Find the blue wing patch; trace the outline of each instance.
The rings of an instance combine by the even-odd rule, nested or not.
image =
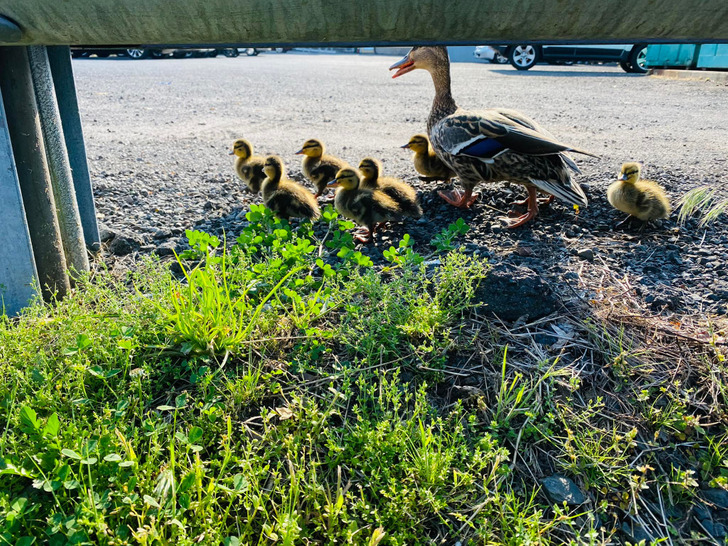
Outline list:
[[[468,144],[457,151],[457,155],[466,155],[485,159],[489,159],[494,157],[506,149],[506,146],[494,139],[488,138],[484,138]]]

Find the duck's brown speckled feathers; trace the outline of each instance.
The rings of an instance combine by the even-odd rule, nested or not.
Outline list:
[[[359,168],[363,175],[358,186],[362,190],[380,190],[396,202],[400,209],[401,215],[414,218],[420,218],[422,215],[422,210],[417,200],[417,193],[413,187],[401,180],[391,177],[380,177],[381,165],[379,161],[373,158],[365,158],[360,163]]]
[[[265,167],[267,176],[262,185],[263,200],[265,205],[281,218],[287,219],[292,217],[303,218],[314,220],[320,217],[320,211],[316,199],[306,188],[287,178],[283,174],[283,165],[281,159],[275,156],[266,158]]]

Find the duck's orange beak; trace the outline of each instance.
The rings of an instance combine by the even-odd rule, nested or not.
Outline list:
[[[396,78],[411,71],[415,69],[414,61],[410,59],[410,52],[404,58],[390,66],[389,70],[398,69],[396,73],[391,78]]]

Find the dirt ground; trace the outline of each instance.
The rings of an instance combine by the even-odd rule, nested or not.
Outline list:
[[[394,226],[365,251],[376,259],[405,233],[410,233],[423,253],[428,252],[430,238],[461,216],[472,228],[465,238],[467,251],[487,256],[493,263],[504,262],[531,268],[562,293],[589,299],[610,279],[616,279],[655,313],[702,316],[725,315],[728,302],[728,222],[725,215],[709,228],[699,228],[696,220],[679,226],[675,210],[669,219],[641,230],[636,226],[613,229],[623,216],[608,205],[604,192],[625,160],[643,161],[645,176],[663,183],[674,205],[687,190],[703,185],[717,186],[728,197],[728,140],[726,136],[728,85],[702,81],[681,81],[623,73],[617,66],[538,66],[525,74],[505,66],[466,63],[452,65],[453,95],[464,108],[511,107],[527,113],[565,142],[601,155],[600,159],[575,157],[584,174],[578,177],[591,202],[578,213],[558,203],[544,209],[535,222],[516,230],[504,230],[498,217],[505,214],[512,199],[525,193],[520,187],[501,184],[480,187],[482,199],[468,212],[444,204],[435,193],[440,186],[418,181],[408,151],[400,149],[414,133],[423,132],[434,92],[429,75],[421,70],[392,81],[387,68],[396,59],[382,56],[269,54],[253,57],[166,60],[88,59],[73,61],[99,218],[107,237],[128,238],[129,245],[120,245],[116,254],[134,250],[127,257],[106,256],[117,267],[126,267],[140,253],[168,254],[184,245],[184,229],[201,229],[235,238],[250,204],[261,200],[244,192],[227,154],[235,137],[245,137],[255,145],[256,153],[282,155],[292,177],[301,180],[300,157],[293,154],[307,138],[321,138],[330,152],[356,165],[365,155],[381,158],[386,174],[402,177],[418,188],[425,215],[422,220]]]

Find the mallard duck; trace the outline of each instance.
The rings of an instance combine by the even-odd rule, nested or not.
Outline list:
[[[509,181],[523,184],[528,189],[528,213],[508,221],[508,227],[515,228],[535,218],[538,212],[537,190],[552,195],[567,203],[586,206],[587,199],[582,189],[572,180],[569,169],[579,172],[575,163],[565,152],[575,152],[588,155],[592,154],[560,142],[551,134],[522,113],[507,109],[490,109],[482,111],[466,111],[457,106],[451,94],[449,60],[446,48],[439,46],[415,47],[402,59],[389,68],[397,70],[394,79],[419,67],[430,72],[435,88],[435,96],[427,124],[428,134],[436,155],[456,173],[465,191],[440,192],[440,196],[452,205],[466,208],[471,206],[478,196],[472,191],[479,182]]]
[[[363,190],[372,190],[379,189],[393,199],[400,207],[403,215],[414,218],[420,218],[422,215],[422,210],[417,201],[417,195],[415,189],[411,186],[403,181],[392,177],[380,177],[381,164],[378,160],[369,157],[363,159],[360,163],[358,168],[362,175],[359,188]]]
[[[640,179],[641,167],[639,163],[633,162],[623,163],[618,179],[610,185],[607,191],[607,198],[610,204],[615,208],[630,215],[618,225],[622,224],[630,218],[635,217],[645,222],[668,217],[671,211],[670,203],[662,187],[653,181]]]
[[[300,155],[305,155],[302,162],[302,167],[304,175],[313,183],[317,190],[316,197],[320,197],[326,191],[328,183],[335,178],[338,171],[348,166],[346,162],[333,156],[326,154],[324,144],[320,140],[314,139],[310,139],[305,142],[300,150],[295,154]]]
[[[428,137],[424,134],[417,134],[410,138],[409,142],[401,147],[405,149],[409,149],[414,152],[413,157],[415,170],[423,176],[418,177],[423,181],[448,181],[455,177],[455,173],[438,158],[431,146]]]
[[[400,220],[403,215],[401,207],[388,195],[381,190],[360,190],[361,175],[357,170],[350,168],[343,168],[327,186],[338,188],[335,195],[334,204],[337,211],[345,217],[352,220],[365,228],[364,232],[354,236],[358,241],[366,243],[370,241],[379,225],[384,222]]]
[[[249,191],[256,194],[260,191],[261,185],[266,176],[262,169],[265,161],[263,157],[253,155],[253,147],[251,143],[244,139],[237,139],[233,145],[233,150],[228,154],[237,156],[235,162],[235,170],[240,179],[244,181]]]
[[[270,156],[265,159],[264,170],[266,177],[262,184],[263,203],[281,218],[286,219],[291,217],[306,218],[314,220],[320,217],[320,212],[317,201],[311,192],[299,184],[285,177],[283,162],[279,156]]]

